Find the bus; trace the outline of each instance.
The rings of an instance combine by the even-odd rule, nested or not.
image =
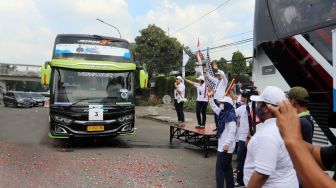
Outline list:
[[[148,74],[142,68],[133,62],[128,41],[117,38],[95,35],[69,34],[59,34],[56,37],[53,49],[52,60],[47,62],[42,66],[41,73],[41,83],[50,87],[50,97],[49,116],[50,128],[49,137],[54,138],[88,137],[111,136],[130,134],[134,133],[135,109],[134,98],[134,90],[137,85],[143,88],[147,86]]]
[[[254,74],[252,78],[256,86],[261,89],[268,85],[276,85],[287,91],[290,87],[301,86],[307,89],[310,95],[311,101],[309,105],[309,109],[316,122],[331,144],[336,144],[335,130],[336,126],[335,116],[336,108],[336,97],[335,93],[336,79],[336,67],[333,63],[336,58],[336,0],[256,0],[255,11],[253,52],[254,60],[253,70]]]

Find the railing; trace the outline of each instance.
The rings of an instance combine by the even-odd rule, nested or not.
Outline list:
[[[13,76],[32,77],[40,77],[41,66],[37,65],[30,65],[18,64],[14,64],[0,63],[0,75],[5,76]]]

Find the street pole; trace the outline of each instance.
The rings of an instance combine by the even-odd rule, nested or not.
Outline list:
[[[116,29],[117,30],[119,34],[119,38],[121,38],[121,34],[118,28],[114,26],[111,24],[107,23],[102,20],[97,18],[96,20],[102,23],[112,27]]]

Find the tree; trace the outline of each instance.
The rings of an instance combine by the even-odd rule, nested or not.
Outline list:
[[[237,76],[239,75],[246,74],[247,70],[246,64],[246,60],[244,56],[240,51],[237,51],[233,53],[232,58],[231,69],[233,76]]]
[[[148,25],[148,27],[144,29],[140,30],[140,36],[135,37],[136,46],[134,49],[135,60],[139,61],[142,64],[146,64],[147,70],[151,77],[154,73],[161,73],[166,74],[181,67],[182,61],[182,45],[178,42],[176,38],[168,37],[162,29],[154,25]]]

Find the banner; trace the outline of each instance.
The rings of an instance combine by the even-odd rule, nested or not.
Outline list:
[[[187,63],[189,59],[189,57],[185,52],[183,49],[183,55],[182,70],[182,77],[185,78],[185,66]]]

